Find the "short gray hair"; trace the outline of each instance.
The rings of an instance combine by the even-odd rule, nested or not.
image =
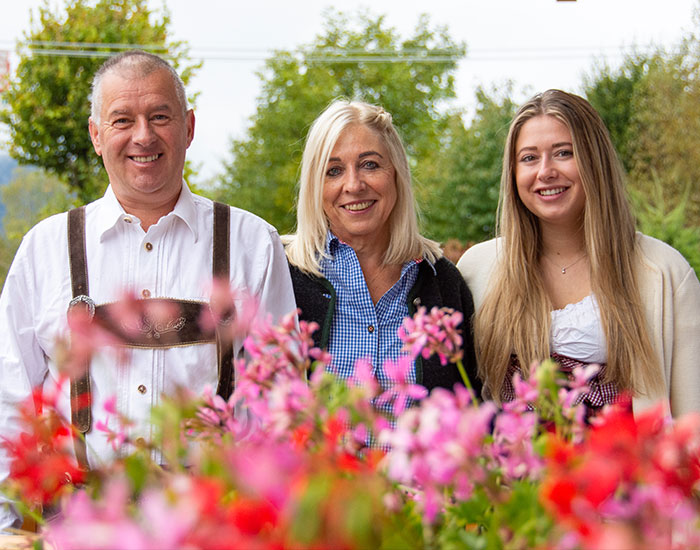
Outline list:
[[[178,101],[182,109],[183,116],[187,111],[188,105],[184,83],[173,67],[164,59],[156,55],[140,50],[128,50],[115,55],[107,59],[97,71],[92,79],[90,99],[91,111],[91,117],[95,123],[99,123],[102,104],[102,91],[101,86],[104,76],[110,72],[123,71],[130,71],[141,77],[145,77],[155,71],[164,69],[168,71],[172,78]]]

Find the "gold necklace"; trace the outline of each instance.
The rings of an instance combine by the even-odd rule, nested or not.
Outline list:
[[[566,266],[562,267],[557,264],[551,259],[547,256],[543,257],[548,260],[553,265],[556,267],[561,270],[561,274],[566,274],[566,270],[572,267],[588,255],[585,252],[583,255],[570,264]]]

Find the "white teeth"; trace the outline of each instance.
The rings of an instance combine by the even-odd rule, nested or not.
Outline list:
[[[344,208],[351,211],[356,211],[363,210],[367,208],[372,205],[373,201],[366,201],[362,202],[345,205]]]
[[[151,162],[156,160],[159,156],[158,154],[153,154],[155,155],[145,156],[135,156],[131,157],[136,161],[139,162]]]
[[[552,189],[548,189],[539,191],[539,193],[543,196],[550,196],[558,194],[563,192],[567,189],[563,188],[556,188]]]

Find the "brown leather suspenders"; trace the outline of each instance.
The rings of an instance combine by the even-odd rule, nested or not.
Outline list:
[[[212,257],[213,278],[230,282],[230,209],[227,205],[214,201],[213,259]],[[225,334],[227,325],[226,321],[217,323],[216,334],[218,378],[217,394],[228,400],[234,386],[233,351],[233,344],[231,338]]]
[[[184,300],[156,299],[171,302],[178,307],[179,316],[163,328],[162,323],[149,326],[148,322],[140,334],[134,335],[132,330],[127,337],[122,328],[110,317],[110,305],[96,306],[89,297],[88,278],[85,245],[85,206],[68,211],[68,240],[71,283],[73,296],[68,308],[85,307],[95,320],[124,339],[127,346],[145,348],[162,348],[206,342],[215,342],[217,347],[217,358],[218,378],[217,394],[226,400],[230,397],[235,381],[233,365],[233,342],[226,334],[226,321],[221,321],[213,331],[200,328],[198,323],[202,309],[209,304]],[[91,385],[89,365],[86,366],[83,376],[71,378],[71,420],[76,430],[74,439],[77,461],[82,468],[89,469],[85,441],[85,437],[91,428]],[[230,279],[230,208],[222,203],[214,202],[214,208],[212,264],[213,277],[227,281]]]
[[[94,303],[84,299],[89,295],[85,249],[85,207],[79,207],[68,212],[68,239],[70,271],[73,299],[70,303],[69,308],[79,306],[87,307],[91,313],[94,313]],[[75,429],[74,440],[77,461],[82,469],[89,469],[85,440],[85,436],[91,427],[91,387],[89,365],[85,365],[84,374],[78,377],[72,376],[70,387],[71,409],[71,420]]]

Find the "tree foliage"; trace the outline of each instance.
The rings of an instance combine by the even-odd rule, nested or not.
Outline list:
[[[426,214],[431,236],[442,241],[452,238],[465,242],[477,242],[490,238],[494,234],[504,147],[509,125],[517,107],[511,99],[511,88],[509,84],[499,92],[495,88],[489,93],[480,87],[476,93],[476,113],[469,126],[465,128],[460,118],[453,119],[451,126],[451,140],[444,156],[442,180],[436,183],[435,200],[430,201]]]
[[[666,200],[662,182],[658,178],[654,180],[652,200],[637,191],[632,190],[631,199],[636,211],[639,229],[644,233],[657,238],[669,244],[678,250],[692,266],[699,277],[700,275],[700,227],[687,225],[687,200],[690,194],[690,187],[685,188],[680,200],[671,208]]]
[[[89,86],[94,72],[114,50],[134,45],[151,48],[153,52],[171,57],[176,67],[185,58],[186,48],[182,42],[168,42],[169,15],[165,9],[159,16],[148,8],[146,0],[68,0],[65,10],[53,10],[49,1],[45,0],[36,17],[32,13],[32,28],[24,35],[25,45],[20,48],[21,59],[16,74],[4,96],[6,106],[0,113],[0,120],[10,126],[10,154],[22,164],[36,165],[61,177],[77,193],[81,202],[88,202],[101,194],[107,182],[101,162],[93,150],[87,130]],[[191,65],[182,70],[183,81],[187,82],[197,65]],[[52,55],[57,48],[70,49],[72,54]],[[76,42],[84,45],[73,48]]]
[[[0,189],[0,198],[6,209],[2,222],[4,237],[0,238],[0,285],[3,284],[16,250],[22,238],[27,231],[40,220],[53,214],[67,210],[74,205],[76,199],[75,193],[71,193],[66,184],[56,176],[40,170],[18,167],[12,173],[12,179]]]
[[[644,55],[631,54],[617,70],[613,70],[606,64],[596,67],[592,76],[588,76],[585,80],[586,95],[588,100],[598,112],[608,128],[612,141],[616,148],[624,166],[628,171],[631,167],[634,147],[634,138],[633,125],[635,114],[634,98],[644,83],[644,79],[650,58]]]
[[[608,125],[614,143],[626,168],[631,189],[652,204],[661,199],[671,211],[683,201],[688,201],[683,207],[687,225],[700,226],[700,196],[697,192],[686,194],[685,189],[697,189],[700,184],[700,39],[697,33],[690,33],[671,52],[659,49],[648,55],[631,54],[619,69],[613,70],[606,66],[598,67],[586,83],[586,95]],[[700,28],[700,19],[696,18],[696,24]]]
[[[311,123],[332,100],[339,97],[362,100],[381,105],[389,112],[404,141],[416,174],[431,174],[431,168],[425,166],[440,147],[440,140],[450,117],[444,113],[444,101],[454,97],[454,73],[457,59],[464,55],[464,46],[452,40],[444,28],[432,28],[426,16],[421,16],[412,37],[402,41],[395,30],[386,26],[384,18],[361,13],[351,17],[335,12],[326,12],[325,33],[316,37],[312,44],[294,51],[281,51],[267,61],[259,76],[262,81],[262,90],[255,115],[245,137],[232,143],[232,159],[226,167],[219,198],[256,213],[286,232],[294,227],[294,206],[299,166],[306,134]],[[438,56],[431,62],[416,61],[430,56]]]

